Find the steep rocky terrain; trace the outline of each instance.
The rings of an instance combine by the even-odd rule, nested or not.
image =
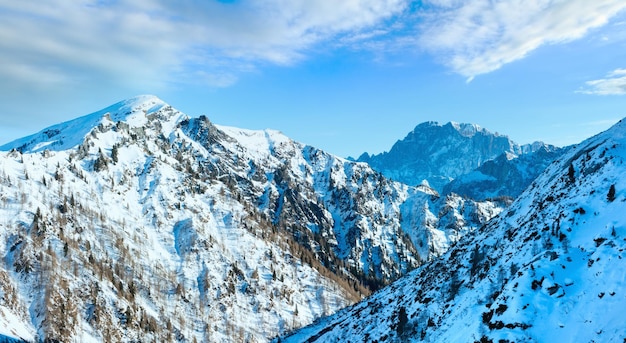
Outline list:
[[[366,162],[389,178],[411,185],[417,185],[426,180],[431,187],[441,192],[448,183],[460,176],[471,172],[485,163],[505,154],[507,160],[526,154],[531,154],[539,150],[558,151],[554,147],[538,142],[526,145],[520,145],[512,141],[506,136],[491,132],[475,124],[461,124],[452,122],[442,125],[436,122],[426,122],[419,125],[403,139],[396,142],[391,149],[387,152],[371,156],[365,153],[359,157],[358,161]],[[505,185],[495,186],[489,183],[481,186],[486,190],[497,194],[519,192],[518,187],[508,192]],[[525,167],[509,167],[502,171],[491,170],[486,177],[490,180],[499,173],[506,173],[512,169],[525,169]],[[528,177],[515,183],[521,183],[528,181],[522,190],[535,178]],[[519,160],[518,165],[526,161],[531,163],[538,162],[533,160]],[[501,164],[492,165],[492,168],[505,165]],[[504,193],[497,188],[504,187]],[[471,180],[476,181],[476,177]]]
[[[449,246],[499,213],[504,204],[489,202],[475,202],[452,195],[441,197],[427,186],[410,187],[388,179],[364,163],[351,162],[293,141],[276,131],[252,131],[213,125],[206,117],[190,118],[154,96],[140,96],[66,123],[59,124],[0,147],[0,193],[0,335],[35,340],[96,342],[101,341],[263,341],[332,313],[446,251]]]
[[[516,155],[506,152],[494,159],[485,162],[469,173],[459,176],[443,187],[443,194],[455,193],[476,200],[484,200],[489,198],[506,197],[516,198],[546,169],[548,165],[558,158],[565,150],[541,143],[535,143],[531,152],[520,155]]]
[[[536,342],[623,342],[626,337],[626,328],[623,324],[623,310],[626,306],[625,282],[626,258],[626,219],[624,215],[626,180],[626,124],[624,119],[611,129],[568,149],[558,160],[551,164],[507,210],[483,227],[462,238],[440,259],[434,260],[354,306],[341,311],[281,340],[285,342]]]

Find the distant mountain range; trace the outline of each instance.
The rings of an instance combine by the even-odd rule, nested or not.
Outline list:
[[[626,184],[626,125],[624,120],[609,130],[568,149],[538,177],[508,209],[483,227],[465,236],[439,259],[434,260],[359,303],[281,339],[282,342],[622,342],[626,336],[622,313],[626,305],[624,282],[626,239],[626,218],[623,214]]]
[[[356,161],[366,162],[389,178],[410,185],[418,185],[426,181],[428,185],[445,194],[454,192],[474,198],[484,199],[490,197],[504,196],[515,197],[551,162],[559,155],[559,148],[540,142],[524,145],[517,144],[506,136],[491,132],[474,124],[461,124],[452,122],[442,125],[436,122],[427,122],[419,125],[403,139],[396,142],[389,151],[376,155],[362,154]],[[457,180],[454,184],[448,185],[452,180]]]

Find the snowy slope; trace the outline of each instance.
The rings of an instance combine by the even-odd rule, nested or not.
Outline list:
[[[55,125],[47,128],[38,133],[15,140],[0,147],[0,151],[15,149],[22,152],[39,152],[45,150],[56,151],[60,151],[75,147],[83,142],[85,136],[100,124],[104,124],[108,121],[115,122],[121,121],[126,122],[133,126],[138,127],[146,123],[147,118],[145,113],[154,113],[166,105],[161,99],[150,95],[142,95],[119,102],[101,110],[79,118]]]
[[[441,253],[466,233],[476,229],[499,212],[503,205],[491,202],[477,203],[454,196],[440,197],[429,187],[414,188],[389,180],[363,163],[351,162],[293,141],[275,130],[255,131],[213,125],[206,117],[190,118],[154,96],[139,96],[69,122],[63,123],[3,146],[0,155],[0,325],[0,334],[31,340],[54,339],[83,342],[144,340],[171,341],[260,342],[334,312]]]
[[[432,261],[356,305],[294,333],[281,342],[393,342],[397,341],[410,342],[622,342],[626,338],[623,311],[626,306],[626,236],[625,195],[626,124],[623,120],[612,128],[571,148],[548,168],[505,212],[472,234],[465,236],[440,259]]]
[[[442,125],[436,122],[426,122],[419,125],[403,139],[396,142],[391,149],[387,152],[371,156],[365,153],[359,157],[358,161],[366,162],[389,178],[411,185],[418,185],[425,179],[434,189],[441,192],[446,184],[458,177],[471,172],[486,162],[504,154],[508,154],[512,157],[529,154],[546,147],[552,151],[554,147],[539,142],[526,145],[519,145],[511,140],[506,136],[491,132],[474,124],[461,124],[452,122]]]

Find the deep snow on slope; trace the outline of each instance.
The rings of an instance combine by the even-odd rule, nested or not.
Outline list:
[[[367,152],[360,156],[357,160],[369,163],[374,169],[380,171],[389,178],[411,185],[419,185],[425,180],[435,189],[441,192],[444,186],[457,177],[469,173],[486,162],[506,153],[516,156],[531,153],[547,145],[540,142],[526,145],[520,145],[512,141],[506,136],[491,132],[474,124],[461,124],[453,122],[442,125],[436,122],[426,122],[418,125],[403,139],[396,142],[388,152],[370,156]]]
[[[358,300],[361,296],[437,256],[468,232],[475,230],[501,211],[503,205],[492,202],[475,202],[452,195],[440,198],[430,187],[411,187],[389,180],[363,163],[351,162],[293,141],[275,130],[254,131],[213,125],[206,117],[190,118],[153,96],[139,96],[3,146],[0,155],[0,269],[0,324],[7,323],[0,334],[32,340],[56,339],[86,342],[111,340],[204,341],[262,341],[304,325]]]
[[[432,261],[361,302],[284,338],[281,342],[410,342],[555,342],[623,342],[626,338],[623,311],[626,306],[626,218],[624,214],[626,181],[626,123],[622,120],[612,128],[571,148],[548,168],[508,209],[485,226],[462,238],[440,259]]]

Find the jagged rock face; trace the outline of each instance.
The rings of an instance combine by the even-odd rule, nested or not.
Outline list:
[[[282,342],[328,342],[397,341],[428,342],[472,341],[489,342],[576,341],[622,341],[626,334],[622,320],[626,299],[623,286],[626,263],[626,218],[623,214],[625,195],[626,124],[623,120],[611,129],[567,150],[559,159],[550,165],[508,209],[483,227],[463,237],[439,259],[430,262],[358,304],[283,338]]]
[[[417,185],[426,179],[430,186],[441,192],[444,186],[452,180],[477,168],[487,161],[491,160],[505,153],[519,155],[532,152],[541,147],[542,143],[521,146],[515,143],[505,136],[492,133],[476,125],[468,124],[449,123],[442,125],[435,122],[427,122],[419,125],[402,140],[396,142],[389,152],[371,156],[366,153],[359,157],[358,161],[366,162],[389,178],[411,185]]]
[[[395,143],[389,152],[371,156],[364,154],[357,160],[369,163],[374,169],[379,170],[385,175],[395,180],[411,185],[421,184],[422,180],[427,180],[431,186],[438,190],[453,178],[466,173],[476,168],[486,161],[492,159],[506,151],[512,151],[516,145],[506,137],[493,134],[474,125],[450,123],[443,125],[433,122],[428,122],[419,125],[402,140]]]
[[[413,188],[388,180],[365,164],[346,161],[309,146],[303,146],[274,131],[252,131],[213,125],[215,131],[230,138],[221,141],[231,141],[230,145],[215,142],[206,148],[230,151],[230,156],[237,155],[238,166],[226,158],[215,159],[214,168],[233,171],[235,188],[248,198],[277,226],[291,233],[300,244],[316,253],[320,262],[333,270],[340,264],[368,286],[376,288],[418,266],[421,260],[429,259],[442,253],[457,236],[458,232],[466,232],[481,225],[498,213],[505,205],[488,201],[480,206],[468,200],[470,210],[465,211],[465,202],[455,197],[441,199],[428,187]],[[409,223],[411,219],[423,217],[432,208],[436,211],[445,206],[464,213],[455,221],[439,221],[440,215],[436,212],[433,226]],[[419,209],[409,208],[406,204],[425,204],[432,203]],[[206,140],[190,131],[190,137],[198,141]],[[212,126],[208,121],[204,125]]]
[[[403,234],[400,222],[400,206],[408,196],[421,196],[404,185],[389,181],[363,164],[348,162],[311,147],[303,146],[274,131],[254,131],[214,126],[208,121],[197,123],[195,119],[183,123],[182,130],[196,141],[205,142],[204,147],[214,155],[208,169],[214,171],[214,177],[219,178],[219,170],[228,171],[227,180],[239,197],[247,199],[277,227],[288,232],[303,246],[316,253],[321,263],[330,268],[337,269],[344,263],[356,273],[380,281],[395,278],[418,265],[419,257],[409,241],[402,241]],[[388,245],[383,247],[376,236],[389,237]],[[203,138],[209,136],[212,131],[229,139]]]
[[[503,205],[491,202],[477,203],[454,196],[440,197],[429,187],[413,188],[387,179],[364,163],[351,162],[296,142],[275,131],[252,131],[213,125],[206,117],[190,118],[155,97],[145,96],[127,100],[82,118],[55,126],[1,147],[0,162],[0,254],[4,257],[0,270],[0,328],[0,335],[30,340],[127,341],[133,340],[182,341],[263,341],[331,313],[359,299],[364,294],[441,254],[464,234],[480,226],[500,211]]]
[[[562,154],[566,150],[548,145],[543,145],[533,151],[519,156],[508,153],[503,154],[494,159],[486,162],[472,172],[459,176],[443,188],[443,194],[454,193],[477,200],[484,200],[490,198],[506,197],[515,198],[520,195],[545,168]]]

